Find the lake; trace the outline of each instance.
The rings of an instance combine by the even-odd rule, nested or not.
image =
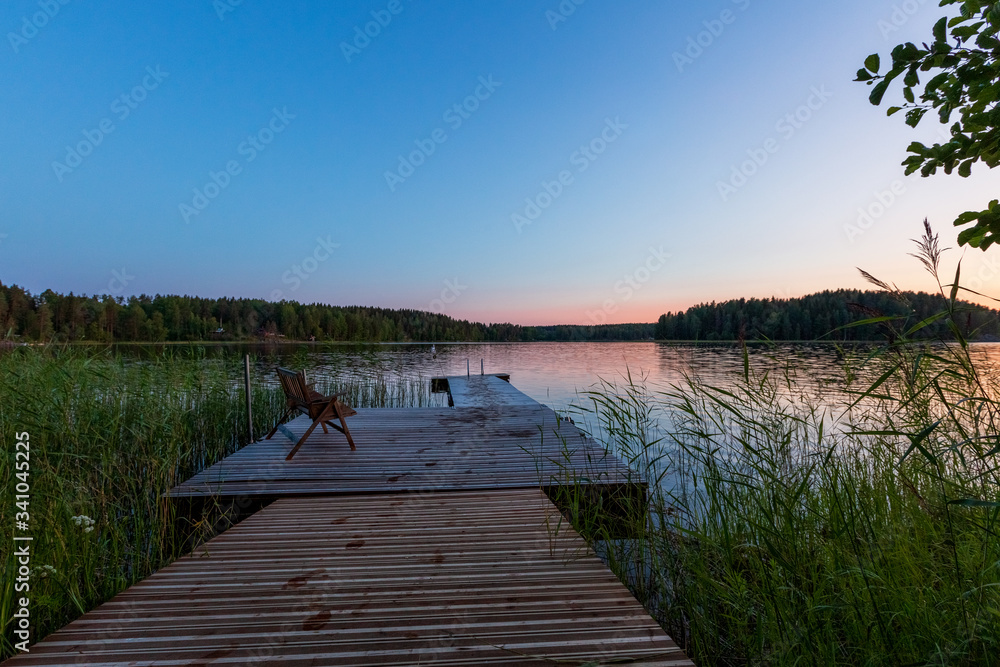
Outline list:
[[[509,373],[514,386],[534,399],[560,412],[585,402],[584,393],[602,380],[621,382],[627,372],[635,379],[644,378],[650,390],[667,389],[690,374],[718,387],[729,387],[743,371],[743,354],[738,344],[684,344],[649,342],[538,342],[530,343],[435,344],[433,353],[431,344],[227,344],[202,346],[206,356],[229,365],[242,383],[242,355],[248,351],[254,359],[254,381],[275,382],[274,365],[306,370],[310,379],[323,385],[338,378],[383,373],[392,378],[429,381],[433,377],[485,373]],[[844,353],[832,344],[781,343],[748,345],[750,359],[755,369],[792,377],[784,393],[833,407],[844,390]],[[984,343],[972,346],[984,369],[1000,367],[1000,344]],[[141,355],[150,346],[120,346],[125,353]],[[870,346],[861,345],[846,349],[848,356],[865,352]],[[434,395],[438,405],[447,405],[446,395]],[[168,345],[164,347],[177,350],[187,346]]]
[[[202,348],[206,355],[239,369],[242,353],[249,352],[255,360],[253,372],[256,381],[273,381],[275,364],[308,371],[309,379],[323,384],[341,378],[382,372],[392,378],[429,380],[433,377],[485,373],[510,373],[512,385],[533,398],[559,411],[581,402],[583,394],[601,380],[620,381],[627,372],[635,379],[644,378],[651,389],[664,389],[691,374],[718,386],[730,385],[743,368],[743,355],[738,345],[682,344],[647,342],[546,342],[534,343],[435,344],[407,344],[358,345],[354,344],[253,344],[209,345]],[[827,344],[750,345],[750,359],[756,368],[795,374],[797,390],[816,397],[837,389],[843,381],[842,356],[834,346]],[[120,346],[124,352],[140,354],[149,347]]]
[[[246,351],[256,358],[254,373],[270,379],[277,364],[306,369],[312,379],[323,381],[379,371],[398,378],[416,379],[481,373],[510,373],[512,384],[533,398],[557,410],[566,408],[601,379],[615,380],[630,372],[634,378],[645,377],[652,388],[662,388],[681,381],[687,373],[719,386],[729,385],[743,370],[743,355],[737,344],[693,344],[646,342],[534,342],[526,343],[447,343],[427,344],[235,344],[209,345],[202,348],[209,358],[230,359],[236,365]],[[750,359],[755,368],[794,373],[800,389],[808,394],[835,391],[844,381],[843,355],[833,344],[781,343],[748,345]],[[984,368],[1000,368],[1000,343],[982,343],[971,346]],[[125,354],[140,353],[151,346],[119,345]],[[865,345],[848,348],[848,353],[867,350]],[[169,345],[173,349],[187,346]]]

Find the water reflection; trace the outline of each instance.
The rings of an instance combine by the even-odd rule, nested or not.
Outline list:
[[[431,344],[334,345],[294,344],[245,344],[202,346],[164,346],[173,353],[185,356],[194,354],[238,368],[238,360],[247,351],[254,357],[254,379],[271,383],[276,364],[304,370],[321,382],[375,373],[410,379],[481,373],[510,373],[512,384],[529,396],[560,411],[567,408],[601,380],[620,381],[629,373],[636,380],[643,378],[651,389],[658,390],[683,381],[690,374],[717,386],[728,386],[743,369],[743,355],[737,345],[702,345],[644,342],[610,343],[554,343],[437,344],[434,352]],[[750,361],[757,369],[794,377],[794,386],[805,393],[818,394],[840,386],[844,378],[841,353],[833,345],[781,344],[749,346]],[[121,351],[140,358],[160,350],[149,346],[118,346]]]

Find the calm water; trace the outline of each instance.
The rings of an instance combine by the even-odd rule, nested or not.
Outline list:
[[[203,347],[205,355],[232,368],[234,380],[242,381],[242,355],[248,351],[256,361],[253,370],[254,382],[275,382],[274,365],[306,370],[310,378],[323,385],[338,378],[382,373],[392,378],[428,381],[432,378],[470,373],[510,373],[513,386],[557,411],[571,410],[573,405],[587,404],[585,393],[602,380],[622,383],[625,373],[642,380],[650,390],[666,389],[692,375],[718,387],[732,386],[743,371],[743,355],[737,345],[699,345],[642,342],[634,343],[531,343],[437,344],[433,353],[430,344],[368,345],[228,345]],[[750,360],[755,369],[793,378],[786,386],[786,394],[808,398],[812,404],[827,405],[833,414],[839,412],[844,384],[844,357],[833,345],[783,344],[750,347]],[[1000,344],[976,344],[973,352],[984,370],[1000,368]],[[600,426],[574,409],[574,418],[581,427],[600,437]],[[669,428],[667,413],[659,413],[659,426]],[[862,355],[866,348],[858,347],[847,351],[849,355]],[[447,405],[447,396],[437,393],[438,405]],[[135,349],[135,355],[141,356],[149,347]]]
[[[728,386],[743,369],[742,353],[736,345],[686,345],[645,342],[619,343],[573,343],[437,344],[433,353],[430,344],[368,345],[229,345],[204,347],[207,356],[224,358],[237,369],[244,351],[256,358],[254,373],[257,380],[271,380],[275,364],[306,370],[310,378],[321,381],[380,372],[392,377],[428,380],[433,377],[485,373],[509,373],[513,385],[533,398],[559,411],[567,408],[602,379],[621,382],[625,374],[644,379],[653,390],[681,382],[688,373],[720,386]],[[751,347],[750,354],[754,367],[795,373],[797,389],[815,396],[834,389],[843,379],[842,360],[834,346],[799,344]]]
[[[718,386],[729,386],[743,370],[743,356],[737,345],[696,345],[646,342],[606,343],[565,343],[437,344],[433,354],[430,344],[347,345],[226,345],[204,347],[207,356],[225,358],[238,368],[244,351],[256,357],[254,373],[258,380],[272,379],[275,364],[306,370],[311,379],[324,380],[381,372],[397,378],[424,379],[470,373],[509,373],[513,385],[536,400],[558,410],[566,409],[602,379],[620,382],[627,372],[635,379],[642,377],[654,389],[681,382],[687,373]],[[793,374],[795,391],[821,399],[836,394],[844,380],[843,358],[833,345],[780,344],[750,347],[751,363],[759,370]],[[1000,368],[1000,343],[974,344],[974,352],[984,368]]]

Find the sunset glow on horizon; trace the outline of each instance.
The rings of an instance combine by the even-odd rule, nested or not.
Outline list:
[[[169,4],[88,3],[10,0],[2,16],[2,105],[4,218],[0,219],[0,281],[29,289],[118,296],[173,294],[420,309],[468,320],[532,325],[648,322],[699,303],[744,298],[785,298],[841,288],[868,289],[856,266],[904,289],[933,292],[938,288],[909,253],[926,217],[941,235],[949,278],[959,258],[972,288],[1000,298],[1000,265],[991,252],[958,248],[951,222],[962,211],[983,209],[996,196],[997,176],[978,163],[971,178],[905,176],[901,164],[910,141],[933,141],[940,131],[932,113],[915,131],[868,102],[869,87],[852,81],[866,56],[905,41],[925,41],[943,10],[934,3],[859,0],[804,6],[791,0],[611,3],[605,0],[513,0],[446,6],[399,0],[336,4],[299,0],[278,5],[250,0],[185,0]]]

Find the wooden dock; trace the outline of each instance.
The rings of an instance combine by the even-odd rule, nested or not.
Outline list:
[[[487,409],[496,409],[510,407],[539,407],[539,403],[514,387],[510,382],[508,374],[440,378],[433,379],[431,385],[449,393],[449,404],[453,407],[465,408],[472,407]]]
[[[692,664],[582,541],[540,491],[512,491],[402,494],[390,501],[383,496],[298,498],[280,500],[49,637],[9,664],[13,666],[69,664],[109,665],[364,665],[601,664],[629,657],[644,665],[687,665]]]
[[[351,452],[341,434],[315,432],[291,463],[282,461],[293,442],[282,434],[247,447],[174,489],[171,496],[257,495],[278,497],[272,504],[15,657],[3,665],[363,665],[600,664],[691,665],[680,650],[596,556],[541,489],[568,484],[635,484],[640,478],[569,423],[498,378],[475,380],[475,376],[452,381],[455,409],[363,410],[349,421],[358,451]],[[304,416],[287,424],[293,436],[307,428]]]
[[[348,422],[358,450],[352,452],[340,432],[325,434],[317,428],[291,462],[284,458],[310,423],[304,416],[287,424],[288,435],[280,431],[271,439],[252,443],[170,491],[171,497],[257,495],[279,497],[298,495],[393,492],[444,489],[534,488],[559,484],[590,483],[613,484],[640,483],[640,477],[568,422],[560,421],[553,411],[538,405],[494,411],[478,408],[361,409]]]

